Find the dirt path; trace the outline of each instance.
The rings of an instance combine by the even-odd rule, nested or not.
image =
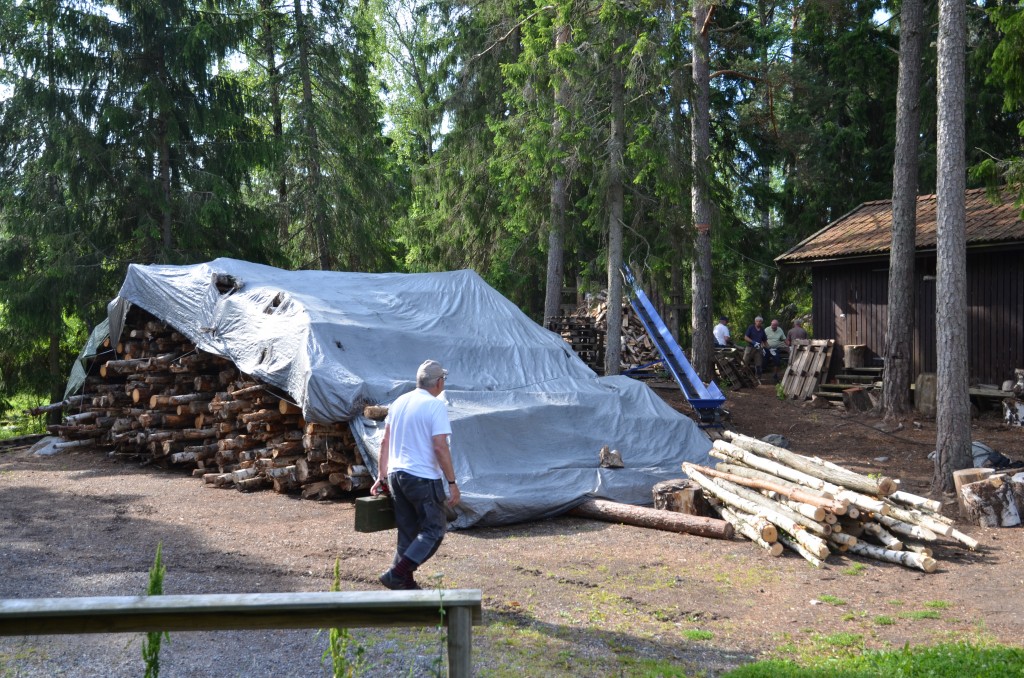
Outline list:
[[[440,576],[444,586],[483,589],[486,624],[474,631],[474,664],[479,675],[637,675],[646,667],[675,664],[712,675],[767,652],[789,653],[839,651],[846,647],[896,647],[954,639],[991,639],[1018,645],[1024,605],[1024,531],[964,529],[982,541],[982,551],[973,554],[952,545],[935,549],[940,571],[931,575],[867,560],[830,556],[827,568],[818,571],[793,554],[771,559],[747,541],[724,542],[571,518],[451,533],[438,555],[423,568],[421,577]],[[355,534],[351,503],[319,503],[263,492],[251,494],[205,488],[199,480],[88,451],[37,458],[23,449],[0,454],[0,597],[141,594],[158,543],[162,543],[167,567],[166,593],[328,590],[335,558],[340,561],[344,589],[376,589],[376,575],[390,559],[393,533]],[[876,421],[802,407],[778,400],[771,388],[730,394],[731,428],[750,435],[786,434],[796,451],[816,454],[864,472],[881,472],[901,478],[910,491],[926,491],[935,422],[911,423],[891,434],[878,430]],[[325,640],[313,632],[176,634],[164,651],[161,676],[325,676],[319,661]],[[140,676],[139,639],[123,636],[0,638],[0,675]],[[438,654],[439,635],[434,631],[358,631],[354,638],[369,660],[364,675],[427,675]],[[1022,431],[1006,429],[995,419],[981,419],[975,436],[1013,458],[1022,458]],[[661,391],[666,400],[683,407],[675,391]]]

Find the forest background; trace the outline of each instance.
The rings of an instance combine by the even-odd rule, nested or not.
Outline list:
[[[776,269],[774,257],[860,203],[892,196],[899,50],[899,1],[722,1],[696,23],[692,6],[680,0],[333,0],[185,0],[145,1],[14,0],[0,10],[0,412],[20,393],[59,401],[71,361],[119,288],[129,263],[193,263],[226,256],[283,267],[381,272],[473,269],[539,322],[544,318],[548,289],[615,290],[608,258],[628,261],[685,345],[689,343],[691,285],[702,233],[710,238],[712,313],[729,315],[740,330],[756,314],[789,318],[811,310],[807,273]],[[1020,184],[1024,109],[1024,13],[1019,2],[967,1],[966,144],[971,185]],[[936,3],[926,3],[921,71],[918,191],[925,195],[936,190]],[[701,91],[694,84],[694,43],[707,42],[709,134],[706,150],[691,128]],[[694,219],[690,191],[706,190],[708,212]]]

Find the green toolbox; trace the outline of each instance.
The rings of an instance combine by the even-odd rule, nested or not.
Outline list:
[[[355,531],[360,532],[374,532],[396,528],[392,499],[387,493],[375,496],[357,497],[355,504]]]

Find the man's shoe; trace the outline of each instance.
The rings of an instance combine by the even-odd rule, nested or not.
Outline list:
[[[388,569],[379,576],[380,583],[390,590],[403,590],[406,588],[407,582],[395,575],[391,569]]]
[[[387,588],[391,590],[421,590],[421,588],[411,576],[406,579],[401,578],[393,572],[390,568],[379,576],[379,581]]]

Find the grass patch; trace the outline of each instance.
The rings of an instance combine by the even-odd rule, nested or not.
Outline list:
[[[714,639],[714,633],[710,631],[697,629],[688,629],[681,632],[684,638],[691,641],[702,641]]]
[[[931,619],[941,619],[941,615],[936,610],[922,610],[918,611],[910,611],[902,613],[898,616],[902,618],[914,620]]]
[[[846,601],[835,596],[826,594],[818,597],[818,601],[836,606],[841,606],[846,605]]]
[[[924,607],[931,609],[938,610],[947,609],[951,607],[950,603],[946,601],[938,600],[928,601],[924,603]]]
[[[840,571],[840,573],[845,575],[852,576],[858,576],[864,573],[867,568],[865,564],[857,562],[852,564],[848,567]]]
[[[974,678],[999,678],[1024,675],[1024,649],[996,645],[982,646],[963,643],[951,643],[928,647],[905,648],[892,651],[876,651],[870,650],[840,658],[820,657],[801,663],[788,660],[771,660],[753,663],[724,674],[725,678],[831,678],[835,676],[846,678],[873,678],[879,676],[890,678],[908,678],[918,676],[970,676]]]
[[[897,622],[893,617],[885,615],[880,615],[875,617],[873,621],[876,625],[885,626],[893,625]]]

